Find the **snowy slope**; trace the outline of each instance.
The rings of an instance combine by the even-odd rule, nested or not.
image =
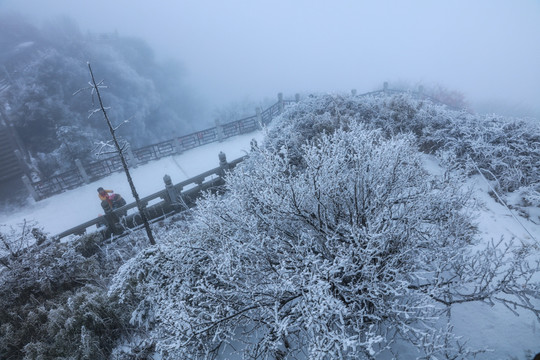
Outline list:
[[[502,305],[497,303],[493,306],[483,303],[464,303],[453,306],[450,315],[450,322],[454,327],[454,332],[463,337],[462,340],[467,342],[468,347],[476,349],[490,349],[485,353],[479,354],[475,359],[533,359],[525,352],[540,353],[540,324],[531,313],[521,312],[516,316]],[[526,209],[530,214],[530,220],[524,218],[515,211],[498,202],[489,194],[493,189],[492,185],[481,175],[476,175],[471,178],[466,186],[473,189],[472,195],[477,205],[476,222],[478,227],[480,240],[477,248],[482,248],[487,242],[493,240],[498,241],[502,236],[506,242],[513,239],[516,244],[522,243],[535,246],[540,257],[540,208],[530,208]],[[437,164],[437,160],[433,157],[426,157],[425,167],[434,175],[441,175],[443,171]],[[509,194],[511,199],[516,203],[519,197]],[[411,356],[417,354],[407,354]]]
[[[462,335],[469,340],[469,346],[476,348],[484,347],[493,349],[493,352],[482,354],[478,359],[533,359],[526,356],[525,351],[530,350],[533,355],[540,352],[540,323],[529,313],[521,312],[519,317],[513,314],[501,304],[490,305],[482,303],[468,303],[454,306],[451,316],[451,321],[457,334]],[[537,208],[530,209],[531,221],[519,216],[515,210],[511,210],[494,200],[488,193],[491,189],[485,179],[478,175],[471,179],[471,184],[475,190],[474,196],[479,201],[478,227],[483,241],[498,240],[503,236],[507,242],[514,237],[514,242],[535,245],[540,258],[540,228]],[[540,306],[537,302],[536,307]]]

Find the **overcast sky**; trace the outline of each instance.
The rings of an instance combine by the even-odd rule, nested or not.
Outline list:
[[[255,102],[282,92],[291,98],[297,92],[339,92],[357,89],[359,93],[381,88],[383,81],[430,85],[439,84],[453,90],[460,90],[473,102],[484,100],[506,101],[510,104],[540,109],[540,0],[415,0],[411,1],[313,0],[157,0],[153,1],[125,0],[0,0],[0,9],[13,9],[38,21],[64,14],[74,19],[84,31],[109,32],[118,31],[120,35],[141,37],[149,43],[159,59],[175,58],[182,62],[194,87],[207,100],[214,99],[217,104],[249,98]]]

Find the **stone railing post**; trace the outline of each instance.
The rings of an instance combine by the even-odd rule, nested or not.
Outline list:
[[[280,115],[282,113],[284,109],[283,94],[284,93],[278,93],[278,106]]]
[[[215,120],[215,124],[217,135],[218,141],[221,142],[223,141],[224,137],[223,128],[220,123],[220,120],[218,119]]]
[[[22,180],[26,187],[29,192],[32,196],[35,201],[39,201],[40,199],[39,195],[38,194],[32,185],[31,181],[30,180],[27,175],[23,175],[22,178]]]
[[[260,131],[263,127],[262,115],[262,111],[260,107],[257,107],[256,110],[256,119],[258,126],[258,127]]]
[[[183,150],[183,146],[181,142],[180,138],[175,138],[174,141],[174,145],[176,154],[182,154]]]
[[[386,92],[388,91],[388,82],[384,82],[383,85],[383,91]]]
[[[301,94],[297,93],[295,95],[295,101],[297,104],[300,100],[300,95]]]
[[[225,171],[229,170],[229,165],[226,158],[226,154],[221,151],[218,155],[219,161],[219,165],[221,168],[221,172],[220,176],[224,176],[225,175]]]
[[[171,177],[169,175],[165,175],[163,178],[164,184],[165,182],[165,187],[167,196],[165,200],[168,205],[175,205],[177,202],[177,197],[178,195],[175,188],[172,183]]]
[[[75,159],[75,163],[80,174],[83,179],[84,183],[86,184],[90,183],[89,178],[80,160],[81,159]]]
[[[138,164],[138,161],[136,157],[135,157],[130,144],[127,144],[127,150],[126,150],[129,157],[129,162],[133,168],[137,168]]]

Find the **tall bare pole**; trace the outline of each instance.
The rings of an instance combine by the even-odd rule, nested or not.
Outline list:
[[[141,202],[139,196],[137,192],[128,168],[127,162],[126,162],[122,147],[120,146],[115,133],[115,129],[110,121],[100,95],[98,84],[96,83],[92,69],[90,64],[88,61],[88,66],[91,76],[93,89],[95,90],[98,98],[101,111],[103,114],[106,121],[113,140],[114,145],[120,157],[122,165],[135,200],[147,234],[150,244],[155,245],[156,243],[146,215],[144,207]]]

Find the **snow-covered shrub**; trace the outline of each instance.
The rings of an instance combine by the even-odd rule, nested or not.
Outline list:
[[[540,127],[529,122],[510,119],[495,116],[481,117],[463,114],[457,117],[445,127],[431,132],[430,138],[439,138],[442,144],[441,149],[454,152],[457,160],[472,172],[480,172],[490,180],[495,181],[498,188],[504,191],[513,191],[522,186],[534,185],[540,182],[539,174],[540,166]]]
[[[199,203],[190,226],[161,235],[157,247],[147,249],[124,265],[115,278],[109,294],[118,301],[136,308],[130,321],[149,330],[164,358],[204,359],[222,352],[242,352],[245,358],[293,358],[304,351],[310,359],[371,358],[399,337],[424,349],[427,356],[447,355],[460,351],[448,342],[450,334],[434,330],[441,311],[455,303],[488,299],[501,290],[516,291],[520,268],[510,271],[508,277],[498,281],[500,272],[508,271],[495,245],[483,252],[470,253],[476,231],[464,207],[468,197],[459,191],[456,178],[433,178],[423,170],[412,136],[384,137],[380,131],[368,130],[351,122],[347,129],[317,136],[297,150],[293,162],[285,145],[278,153],[269,148],[257,151],[227,179],[228,193],[223,197],[210,195]],[[525,250],[517,261],[524,260]]]
[[[442,144],[436,143],[442,139],[430,139],[428,135],[436,129],[445,128],[459,112],[449,110],[443,106],[416,99],[409,94],[403,94],[392,96],[343,96],[335,95],[313,96],[286,110],[282,116],[273,121],[278,124],[270,129],[266,145],[276,150],[285,145],[292,150],[299,149],[303,142],[319,136],[324,133],[331,133],[341,127],[345,128],[351,123],[363,123],[371,129],[381,129],[385,135],[389,137],[403,133],[411,133],[416,134],[419,148],[426,152],[432,152],[438,149]]]
[[[16,248],[11,245],[9,254],[2,254],[0,265],[0,358],[50,359],[54,358],[77,359],[103,359],[108,357],[121,339],[131,336],[132,331],[126,328],[132,310],[111,301],[107,294],[108,278],[115,273],[120,265],[135,254],[144,242],[142,237],[128,236],[114,243],[105,243],[99,234],[87,235],[66,244],[48,238],[30,223],[21,230],[2,231],[0,235],[9,244],[19,244],[23,238],[32,238],[31,242],[25,241],[24,245]]]
[[[388,137],[410,132],[416,135],[418,147],[421,151],[434,154],[442,151],[455,153],[455,159],[461,168],[474,172],[480,171],[491,180],[496,180],[500,190],[509,191],[540,182],[540,129],[538,125],[527,121],[497,116],[481,116],[435,104],[428,100],[415,99],[410,93],[391,96],[350,96],[328,95],[311,97],[288,109],[279,119],[275,120],[277,124],[269,133],[268,146],[277,151],[283,146],[287,147],[292,161],[298,163],[300,156],[297,152],[303,142],[317,137],[324,133],[331,133],[341,127],[347,127],[349,123],[363,123],[371,129],[380,129]]]
[[[0,224],[0,265],[2,266],[9,267],[9,262],[24,252],[27,247],[36,242],[39,244],[45,241],[46,237],[43,233],[43,231],[35,221],[25,221],[17,226],[11,226]]]
[[[145,337],[139,337],[136,339],[130,339],[129,345],[122,345],[114,348],[109,358],[115,360],[150,360],[158,358],[152,356],[155,355],[155,351],[154,344],[152,340]]]
[[[540,183],[536,186],[530,186],[522,187],[518,189],[518,193],[520,197],[520,201],[519,205],[527,207],[532,206],[540,208]]]
[[[65,292],[53,300],[43,304],[38,308],[42,314],[42,320],[35,324],[41,333],[28,339],[23,352],[26,359],[61,358],[86,359],[106,359],[111,352],[116,342],[125,331],[128,313],[110,301],[107,295],[106,288],[93,286],[86,286],[71,292]]]
[[[95,259],[86,259],[74,250],[63,244],[59,244],[47,239],[42,245],[30,246],[22,250],[15,256],[10,257],[0,279],[0,321],[2,325],[0,329],[1,346],[0,351],[0,358],[22,358],[23,347],[27,345],[30,353],[39,352],[46,349],[50,350],[51,338],[47,331],[49,311],[58,306],[57,299],[65,293],[75,291],[98,271]]]

